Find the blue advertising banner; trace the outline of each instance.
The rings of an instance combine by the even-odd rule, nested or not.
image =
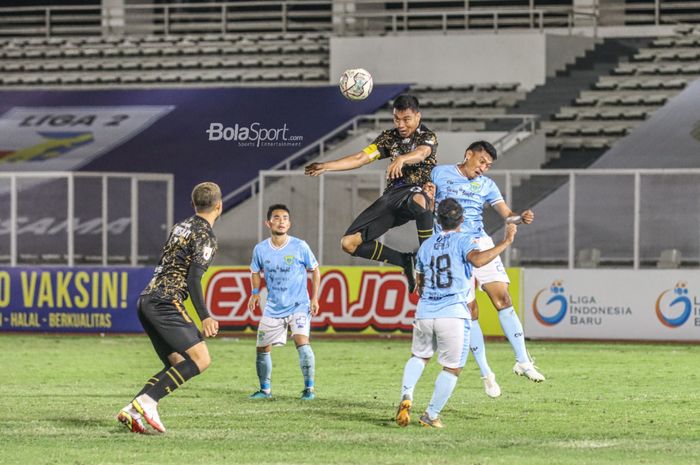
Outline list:
[[[351,102],[342,97],[337,86],[302,87],[186,89],[159,89],[52,91],[0,91],[0,170],[5,171],[116,171],[173,173],[175,177],[175,218],[186,218],[191,212],[189,197],[192,186],[207,179],[221,185],[224,196],[257,176],[258,170],[270,168],[356,116],[374,112],[405,89],[408,85],[377,85],[367,100]]]
[[[139,295],[151,278],[153,271],[152,267],[129,268],[81,267],[66,268],[10,267],[0,269],[0,331],[25,332],[63,332],[76,333],[143,332],[142,327],[137,317],[136,304]]]

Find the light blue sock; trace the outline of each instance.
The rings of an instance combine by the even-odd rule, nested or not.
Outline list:
[[[473,354],[477,364],[478,364],[482,377],[487,376],[491,371],[487,361],[483,333],[480,327],[478,320],[472,320],[470,334],[470,349]]]
[[[305,388],[314,388],[315,368],[315,356],[310,344],[305,344],[297,348],[299,355],[300,366],[304,380]]]
[[[513,307],[512,306],[501,310],[498,313],[500,324],[504,333],[511,344],[515,353],[516,361],[523,363],[529,361],[525,344],[523,327]]]
[[[270,393],[271,389],[271,375],[272,367],[271,354],[268,352],[257,352],[256,363],[256,369],[260,384],[261,389],[263,392]]]
[[[407,395],[411,400],[413,397],[413,392],[416,385],[422,374],[426,364],[419,358],[415,357],[411,357],[407,362],[405,366],[402,384],[402,398]]]
[[[434,419],[438,417],[441,411],[444,407],[452,394],[457,383],[458,377],[451,373],[444,370],[442,370],[436,379],[434,391],[427,410],[428,415],[430,419]]]

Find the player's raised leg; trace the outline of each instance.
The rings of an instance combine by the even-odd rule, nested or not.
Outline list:
[[[544,381],[545,377],[539,372],[530,359],[525,343],[524,331],[519,318],[513,306],[511,298],[508,291],[508,283],[495,281],[481,285],[483,289],[487,294],[498,311],[499,321],[502,329],[510,343],[514,351],[516,360],[513,370],[518,375],[525,376],[529,379],[536,382]]]
[[[433,234],[433,221],[434,217],[433,212],[430,208],[430,200],[425,192],[421,192],[413,195],[408,203],[408,208],[414,216],[415,220],[419,244],[421,244]]]

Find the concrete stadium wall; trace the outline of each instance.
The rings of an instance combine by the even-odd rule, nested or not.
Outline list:
[[[415,82],[425,84],[503,83],[518,82],[526,90],[544,82],[547,76],[562,68],[594,46],[595,38],[544,34],[535,31],[522,33],[445,35],[437,34],[379,37],[332,37],[330,45],[330,73],[332,81],[346,69],[362,67],[370,71],[377,83]]]

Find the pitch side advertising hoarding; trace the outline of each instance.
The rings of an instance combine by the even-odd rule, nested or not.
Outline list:
[[[48,332],[125,333],[142,331],[136,312],[136,301],[152,275],[153,269],[149,267],[112,267],[108,268],[94,267],[55,268],[9,267],[0,269],[0,331],[23,332]],[[408,295],[406,281],[398,267],[321,267],[320,310],[312,325],[315,332],[343,332],[358,333],[397,332],[410,333],[418,295]],[[247,309],[251,290],[249,266],[211,267],[202,282],[206,301],[214,317],[220,321],[222,329],[253,332],[256,328],[262,316],[262,308]],[[478,292],[481,309],[480,321],[486,335],[502,335],[497,316],[484,293]],[[513,298],[518,299],[520,269],[509,269]],[[196,313],[188,300],[185,304],[193,318],[197,321]],[[262,287],[263,306],[267,290]]]
[[[527,336],[533,338],[687,341],[700,341],[700,270],[534,270],[526,269],[523,273],[525,325]]]

